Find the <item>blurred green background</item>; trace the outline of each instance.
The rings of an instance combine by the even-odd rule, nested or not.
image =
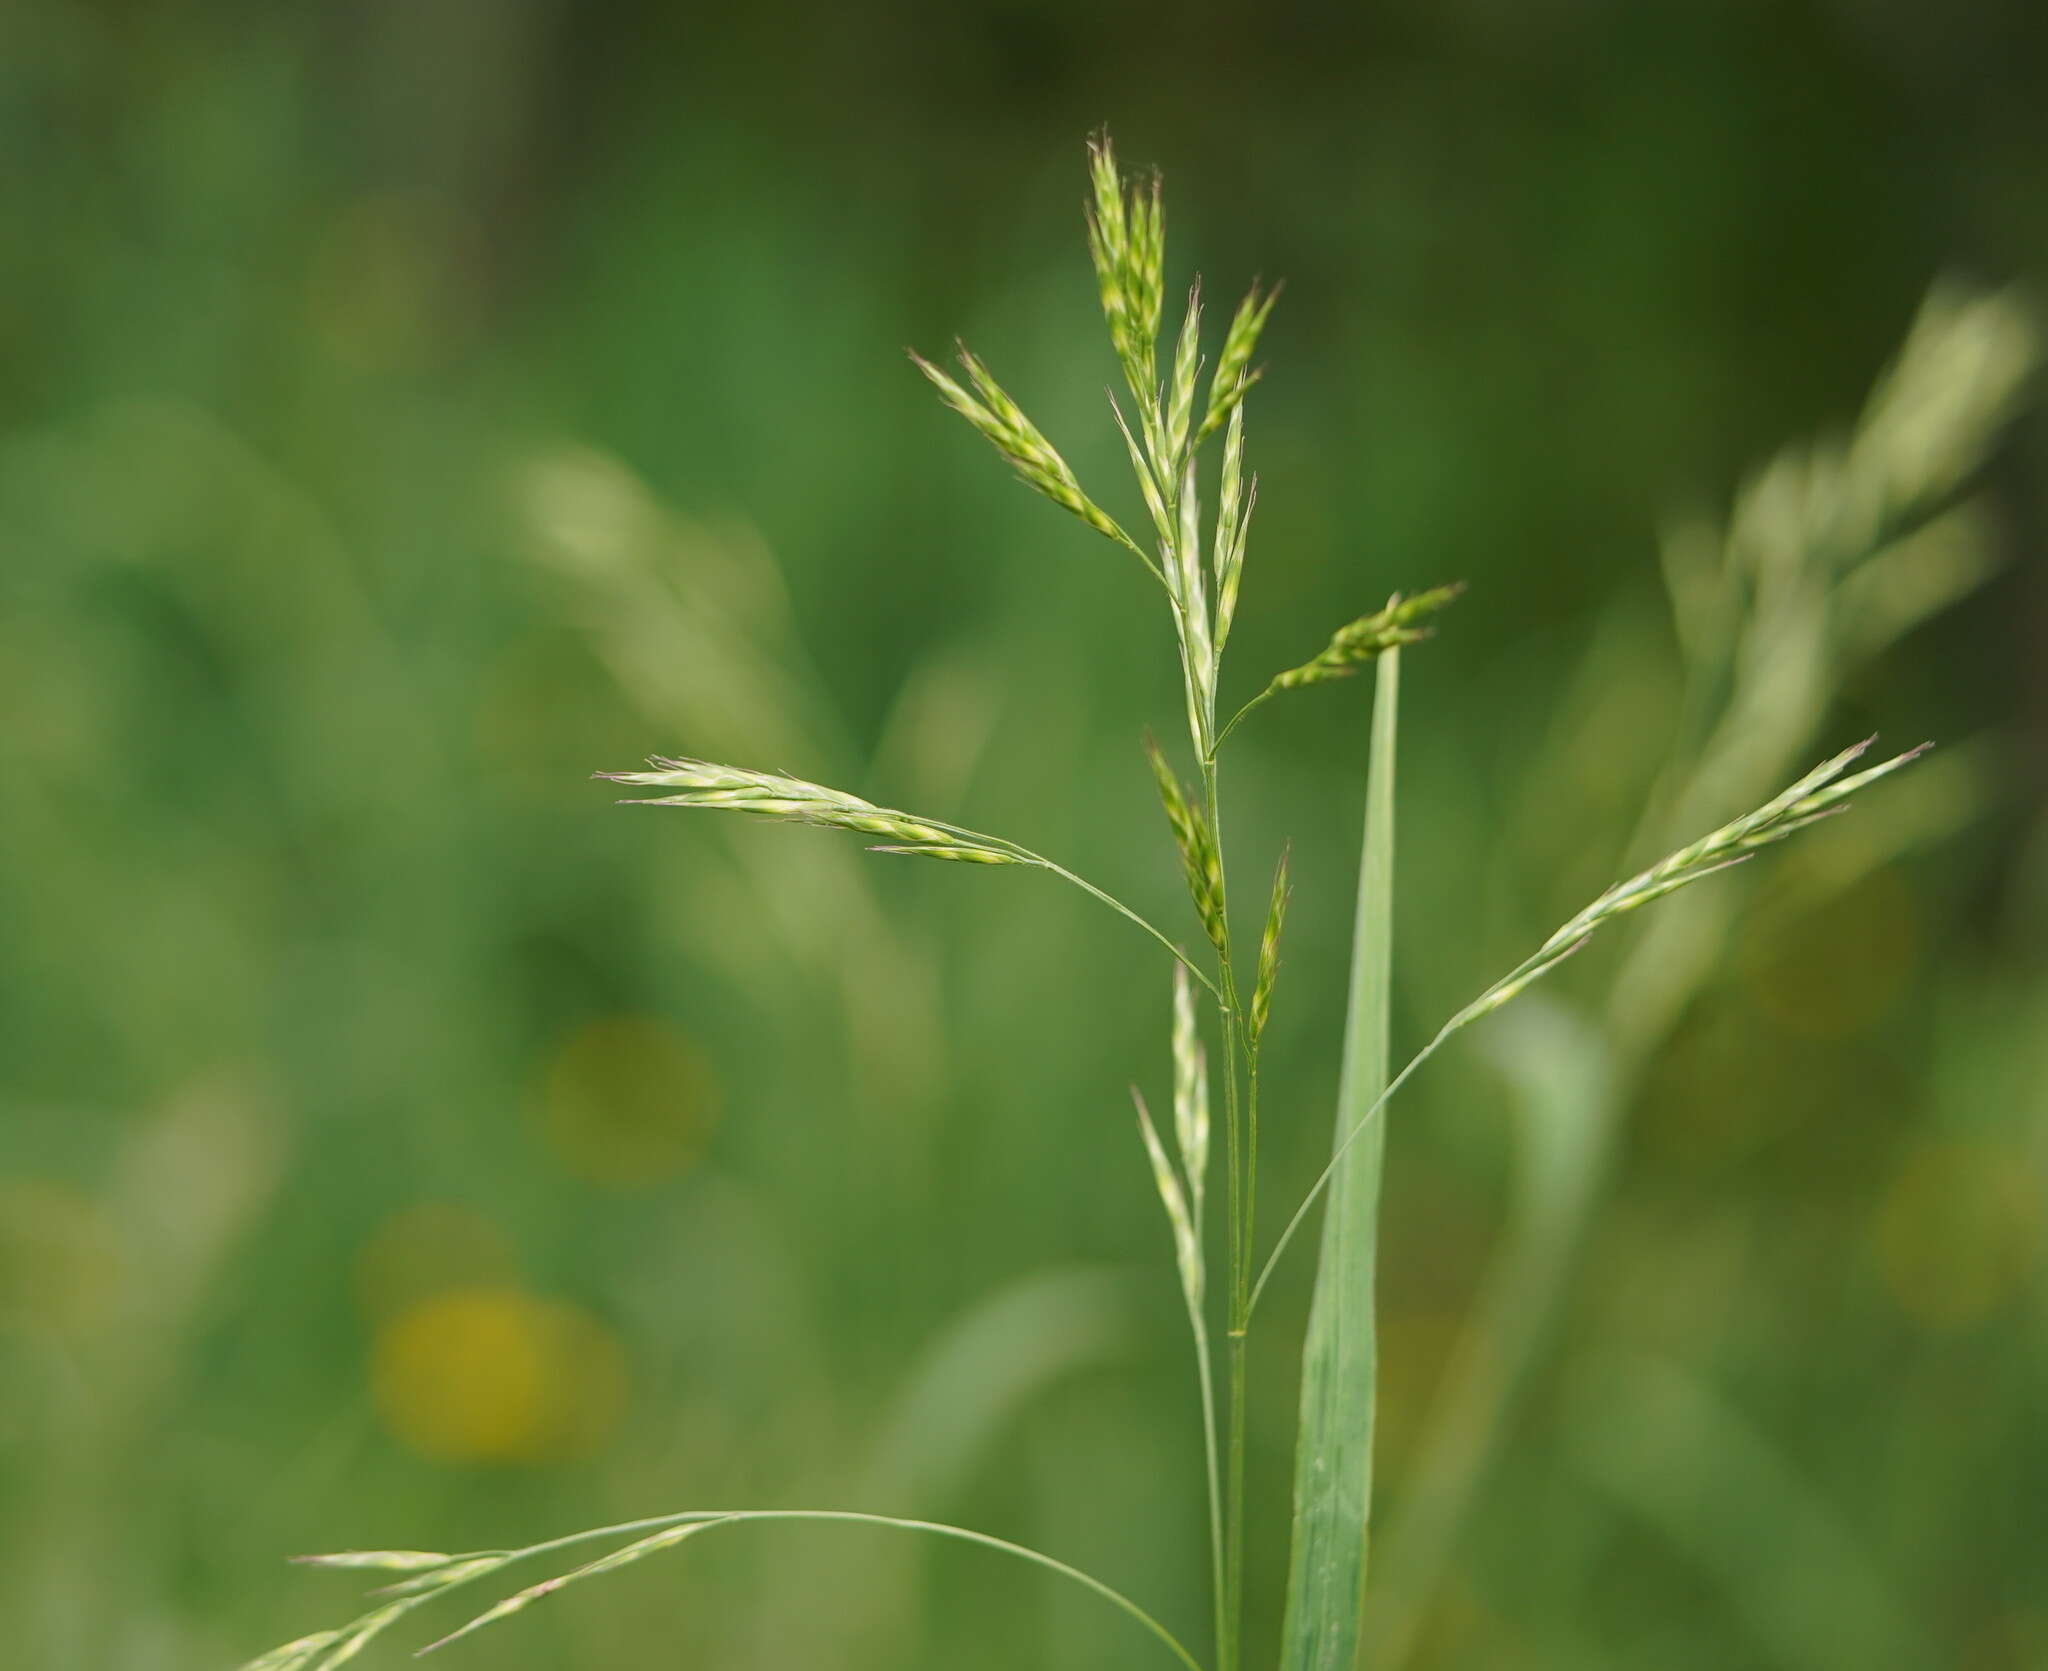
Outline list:
[[[1112,374],[1081,243],[1082,137],[1100,122],[1168,177],[1169,267],[1227,305],[1256,273],[1286,279],[1248,429],[1262,492],[1229,688],[1248,689],[1394,589],[1464,576],[1473,590],[1408,668],[1398,1034],[1411,1044],[1613,875],[1683,714],[1657,539],[1789,442],[1848,423],[1936,277],[2023,283],[2048,271],[2048,14],[2028,0],[1404,1],[1371,9],[1002,5],[573,6],[562,0],[27,2],[7,10],[0,105],[0,1659],[39,1671],[211,1671],[352,1612],[349,1579],[283,1567],[301,1549],[494,1547],[671,1507],[809,1504],[959,1519],[1086,1564],[1202,1639],[1204,1555],[1196,1418],[1167,1250],[1123,1088],[1165,1079],[1166,971],[1141,937],[1042,878],[875,861],[831,834],[616,809],[587,774],[665,750],[781,767],[1024,840],[1189,933],[1136,739],[1178,721],[1165,626],[1134,565],[1013,485],[901,359],[964,334],[1120,514],[1124,466],[1099,393]],[[1509,1289],[1495,1321],[1540,1335],[1487,1467],[1469,1433],[1434,1440],[1472,1504],[1408,1606],[1417,1668],[2048,1667],[2048,825],[2047,436],[2025,419],[1992,458],[1978,535],[1997,572],[1841,677],[1794,766],[1867,733],[1944,739],[1941,774],[1721,888],[1736,925],[1697,997],[1628,1082],[1553,1317]],[[1122,1667],[1149,1649],[1088,1598],[983,1556],[834,1530],[746,1530],[630,1571],[451,1652],[494,1667]],[[1414,1500],[1490,1265],[1519,1222],[1515,1051],[1605,1004],[1616,966],[1588,962],[1522,1024],[1462,1042],[1395,1108],[1385,1271],[1384,1508]],[[1363,681],[1276,705],[1242,735],[1230,836],[1251,883],[1291,836],[1298,889],[1269,1058],[1268,1224],[1327,1149],[1367,703]],[[1255,1416],[1254,1629],[1278,1628],[1294,1349],[1309,1272],[1298,1258],[1275,1293]]]

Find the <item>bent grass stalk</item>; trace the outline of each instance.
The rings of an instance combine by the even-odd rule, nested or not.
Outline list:
[[[1258,480],[1244,471],[1246,394],[1262,373],[1251,364],[1277,293],[1253,287],[1236,310],[1204,390],[1199,285],[1192,286],[1164,379],[1158,367],[1164,276],[1164,214],[1158,181],[1128,181],[1104,136],[1091,143],[1088,242],[1109,334],[1135,423],[1109,398],[1156,541],[1148,551],[1082,487],[1071,467],[974,354],[960,350],[965,383],[912,355],[939,392],[1035,491],[1137,557],[1164,592],[1181,675],[1194,777],[1186,781],[1156,742],[1145,747],[1209,959],[1204,963],[1105,889],[1019,843],[788,775],[688,758],[653,758],[643,770],[597,774],[648,794],[639,804],[727,811],[881,838],[873,851],[968,865],[1040,869],[1074,885],[1136,925],[1171,955],[1172,1148],[1133,1087],[1140,1137],[1168,1225],[1196,1362],[1207,1482],[1215,1671],[1239,1671],[1245,1662],[1247,1368],[1254,1312],[1279,1260],[1319,1199],[1332,1197],[1304,1356],[1303,1412],[1294,1504],[1295,1540],[1282,1662],[1287,1671],[1351,1671],[1358,1646],[1370,1504],[1379,1146],[1385,1103],[1449,1039],[1558,967],[1607,922],[1723,870],[1828,815],[1913,755],[1848,776],[1866,744],[1839,755],[1770,800],[1602,894],[1445,1025],[1396,1075],[1387,1076],[1399,650],[1429,635],[1423,622],[1457,597],[1456,585],[1401,596],[1340,628],[1313,659],[1271,677],[1219,729],[1217,699],[1223,655],[1234,622]],[[1260,1261],[1253,1213],[1259,1150],[1259,1051],[1277,984],[1289,880],[1284,851],[1276,868],[1248,996],[1235,958],[1223,830],[1220,748],[1242,720],[1281,693],[1346,678],[1372,662],[1378,671],[1344,1071],[1330,1160]],[[528,1560],[605,1540],[630,1539],[608,1554],[515,1592],[441,1638],[438,1647],[520,1612],[558,1590],[736,1524],[799,1520],[886,1528],[980,1545],[1049,1571],[1098,1595],[1189,1671],[1206,1666],[1148,1610],[1100,1580],[1045,1553],[972,1529],[848,1510],[692,1510],[572,1534],[516,1550],[447,1555],[399,1551],[308,1557],[314,1565],[401,1574],[357,1620],[259,1655],[243,1671],[335,1671],[416,1608]],[[1222,1281],[1209,1281],[1210,1066],[1195,989],[1208,994],[1221,1047],[1224,1205]],[[1220,434],[1216,515],[1203,547],[1204,448]],[[1227,1395],[1219,1407],[1211,1312],[1224,1323]]]

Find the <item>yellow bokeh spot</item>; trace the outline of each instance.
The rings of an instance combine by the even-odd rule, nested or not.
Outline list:
[[[628,1016],[596,1020],[569,1034],[549,1064],[541,1091],[537,1119],[544,1139],[569,1172],[589,1181],[618,1186],[645,1185],[672,1176],[694,1162],[716,1120],[718,1100],[710,1070],[701,1053],[674,1029],[653,1019]]]
[[[1873,1227],[1874,1254],[1891,1294],[1908,1316],[1933,1329],[1962,1329],[1978,1324],[2011,1295],[2032,1269],[2042,1240],[2043,1213],[2032,1171],[2023,1155],[1986,1141],[1947,1140],[1924,1143],[1908,1160],[1879,1209]]]
[[[389,1429],[407,1446],[439,1462],[533,1464],[584,1454],[601,1444],[616,1425],[626,1400],[627,1375],[623,1351],[613,1333],[585,1311],[505,1285],[454,1288],[413,1301],[383,1323],[374,1342],[374,1391],[378,1410]]]

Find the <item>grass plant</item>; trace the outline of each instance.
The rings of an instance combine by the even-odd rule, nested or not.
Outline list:
[[[1287,1606],[1276,1661],[1288,1671],[1351,1671],[1365,1642],[1377,1358],[1375,1276],[1386,1109],[1393,1095],[1447,1042],[1550,975],[1600,934],[1838,813],[1920,751],[1862,767],[1863,742],[1796,776],[1785,758],[1820,722],[1818,689],[1766,756],[1790,785],[1774,791],[1714,762],[1757,758],[1746,728],[1782,713],[1783,693],[1761,679],[1769,606],[1804,583],[1806,570],[1777,561],[1772,510],[1737,524],[1760,555],[1726,586],[1672,561],[1683,620],[1701,595],[1722,636],[1684,630],[1703,682],[1733,683],[1725,722],[1653,828],[1684,824],[1626,879],[1604,890],[1447,1021],[1398,1071],[1390,1051],[1401,659],[1458,594],[1454,585],[1397,595],[1337,630],[1314,658],[1256,683],[1238,708],[1218,707],[1258,490],[1246,466],[1247,395],[1261,375],[1253,360],[1275,296],[1254,286],[1236,309],[1205,378],[1200,285],[1192,286],[1170,346],[1165,337],[1165,219],[1159,180],[1127,178],[1105,137],[1091,145],[1088,245],[1124,395],[1109,397],[1148,526],[1142,538],[1106,510],[978,356],[962,348],[957,376],[914,354],[916,366],[1029,487],[1135,558],[1160,593],[1182,679],[1185,763],[1149,738],[1145,747],[1190,901],[1190,934],[1170,933],[1094,882],[1020,842],[772,771],[676,757],[601,776],[640,792],[638,804],[740,813],[856,834],[882,854],[1042,872],[1106,905],[1169,954],[1171,1117],[1159,1120],[1134,1086],[1137,1127],[1166,1222],[1189,1330],[1202,1424],[1213,1618],[1205,1657],[1133,1599],[1055,1557],[970,1528],[842,1510],[695,1509],[586,1531],[513,1550],[354,1552],[308,1558],[314,1566],[381,1573],[389,1582],[360,1617],[258,1656],[243,1671],[335,1671],[415,1611],[530,1562],[599,1544],[614,1548],[493,1603],[431,1645],[450,1644],[577,1583],[717,1532],[787,1520],[908,1532],[976,1544],[1085,1588],[1151,1638],[1159,1663],[1222,1671],[1275,1663],[1272,1645],[1248,1643],[1243,1589],[1249,1541],[1283,1535],[1248,1514],[1246,1435],[1252,1349],[1291,1349],[1253,1331],[1268,1280],[1319,1204],[1326,1210],[1302,1365]],[[1371,663],[1375,680],[1346,1031],[1329,1162],[1270,1240],[1259,1237],[1260,1051],[1279,983],[1290,885],[1286,853],[1277,854],[1257,944],[1239,937],[1224,813],[1224,745],[1241,723],[1279,695],[1353,675]],[[1947,451],[1913,440],[1914,457],[1939,457],[1916,494],[1879,469],[1861,494],[1832,477],[1860,481],[1857,452],[1754,497],[1834,518],[1797,549],[1895,545],[1977,457],[1990,419],[1979,414],[1975,433]],[[1872,581],[1859,617],[1865,637],[1896,629],[1927,603]],[[1640,940],[1641,995],[1681,953]],[[1909,353],[1899,376],[1945,386],[1941,367]],[[1871,449],[1904,447],[1910,429],[1875,425]],[[1407,1639],[1369,1650],[1374,1665],[1397,1664]],[[1742,786],[1754,810],[1729,817],[1733,785]],[[1834,596],[1844,559],[1813,583]]]

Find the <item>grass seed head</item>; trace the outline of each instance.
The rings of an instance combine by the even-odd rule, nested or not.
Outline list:
[[[311,1634],[270,1650],[243,1664],[238,1671],[308,1671],[317,1657],[340,1642],[343,1632],[336,1630],[328,1630]]]
[[[1850,776],[1844,773],[1869,750],[1871,738],[1825,761],[1757,809],[1718,828],[1607,891],[1560,928],[1545,942],[1541,956],[1572,949],[1608,920],[1742,862],[1759,849],[1782,840],[1847,807],[1848,798],[1911,762],[1930,746],[1925,744]]]
[[[1164,230],[1161,185],[1156,174],[1145,187],[1124,180],[1107,132],[1096,135],[1089,147],[1093,204],[1088,216],[1089,245],[1103,309],[1114,347],[1133,396],[1146,408],[1155,401],[1156,348],[1163,297]]]
[[[1251,1046],[1256,1049],[1269,1017],[1272,992],[1276,983],[1279,964],[1279,950],[1285,914],[1291,891],[1289,880],[1289,852],[1283,849],[1276,871],[1260,945],[1255,986],[1248,1017],[1248,1024]]]
[[[1307,663],[1277,675],[1268,687],[1269,691],[1287,690],[1348,676],[1386,650],[1422,640],[1433,630],[1415,624],[1450,603],[1463,591],[1463,583],[1453,583],[1405,598],[1396,594],[1383,609],[1340,627],[1323,651]]]
[[[1198,279],[1190,291],[1182,328],[1178,339],[1164,415],[1164,463],[1170,467],[1181,458],[1188,441],[1193,415],[1200,364],[1199,341],[1201,320],[1200,287]]]
[[[1279,291],[1278,285],[1262,297],[1255,282],[1234,314],[1211,381],[1206,413],[1196,437],[1198,442],[1216,431],[1239,405],[1249,388],[1263,373],[1250,367],[1250,361]]]
[[[675,793],[637,799],[634,804],[716,809],[885,837],[888,843],[873,850],[983,864],[1033,863],[1027,854],[998,839],[930,822],[844,792],[784,775],[720,765],[706,761],[656,757],[645,771],[595,774],[600,778],[637,787],[668,789]]]
[[[1180,856],[1187,885],[1206,933],[1221,955],[1227,947],[1222,872],[1216,846],[1199,806],[1192,800],[1154,740],[1148,734],[1145,744],[1163,805]]]
[[[1185,1192],[1155,1128],[1141,1093],[1133,1086],[1132,1095],[1143,1140],[1157,1190],[1168,1219],[1183,1290],[1191,1307],[1200,1308],[1205,1288],[1205,1275],[1200,1241],[1196,1232]]]
[[[912,351],[910,358],[941,393],[941,397],[991,443],[1028,485],[1106,537],[1136,549],[1123,529],[1085,494],[1065,460],[993,378],[979,359],[962,347],[958,357],[974,387],[972,392],[938,367]]]

